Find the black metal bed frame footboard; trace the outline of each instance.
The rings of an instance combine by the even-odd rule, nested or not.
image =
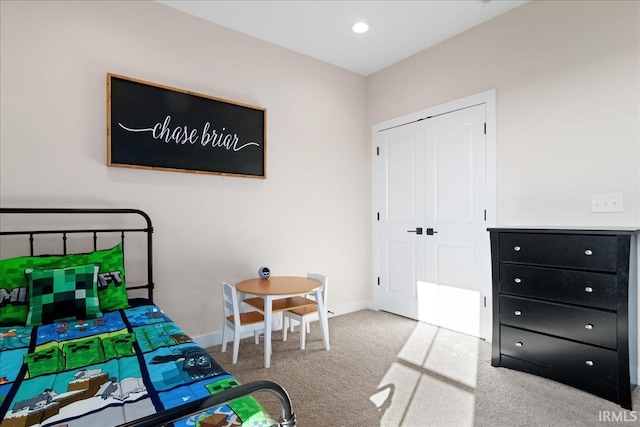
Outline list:
[[[152,238],[153,229],[151,219],[145,212],[136,209],[88,208],[8,208],[0,207],[0,219],[2,214],[61,214],[65,215],[86,214],[134,214],[142,216],[147,224],[145,228],[116,228],[82,229],[76,228],[48,230],[41,229],[13,231],[5,231],[0,229],[0,236],[19,235],[28,236],[30,256],[34,256],[34,240],[37,235],[60,235],[63,246],[63,254],[67,255],[67,235],[74,234],[88,234],[92,236],[94,251],[98,248],[98,235],[106,233],[120,233],[124,253],[125,234],[130,233],[146,233],[147,251],[147,284],[127,287],[127,290],[146,289],[149,301],[153,302],[153,289],[154,291],[152,252],[153,245]],[[278,425],[284,427],[296,427],[296,418],[293,412],[290,399],[286,391],[277,383],[269,381],[256,381],[237,386],[211,396],[196,400],[192,402],[123,424],[118,427],[149,427],[162,426],[201,412],[213,407],[222,405],[236,399],[251,395],[257,392],[266,391],[276,395],[282,407],[282,417]]]
[[[274,382],[270,381],[257,381],[237,386],[214,395],[199,399],[172,409],[165,410],[157,414],[152,415],[127,423],[123,424],[117,427],[150,427],[163,426],[206,410],[255,393],[261,391],[268,391],[276,395],[279,400],[282,407],[282,418],[277,425],[284,427],[296,427],[296,419],[295,415],[292,411],[291,401],[286,391],[281,386]]]
[[[46,230],[6,231],[0,230],[0,236],[17,235],[21,235],[28,236],[29,242],[29,255],[34,257],[34,246],[35,236],[42,235],[60,235],[63,247],[63,254],[67,256],[67,235],[74,234],[88,234],[92,235],[93,241],[93,251],[98,250],[98,234],[120,233],[123,250],[125,246],[125,235],[128,233],[146,233],[147,255],[147,283],[143,285],[127,286],[127,290],[146,289],[149,301],[153,302],[153,289],[154,291],[152,252],[153,248],[152,241],[152,237],[153,229],[150,217],[144,212],[140,210],[134,209],[94,208],[96,209],[74,208],[4,208],[0,207],[0,215],[7,214],[61,214],[66,215],[89,214],[133,214],[142,216],[146,223],[146,228],[112,228],[90,229],[66,229]]]

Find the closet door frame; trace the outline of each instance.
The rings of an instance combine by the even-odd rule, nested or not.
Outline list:
[[[372,181],[373,201],[372,205],[373,225],[373,249],[372,253],[373,259],[372,285],[373,291],[373,308],[377,310],[380,308],[379,282],[380,273],[379,246],[379,228],[378,224],[379,204],[382,198],[378,187],[379,178],[377,147],[377,134],[382,130],[420,120],[425,118],[439,115],[481,104],[485,104],[486,121],[486,227],[496,227],[496,190],[497,182],[496,141],[496,90],[492,89],[487,91],[452,101],[379,123],[372,126]],[[482,279],[486,304],[482,312],[481,329],[481,336],[485,337],[488,342],[492,341],[491,315],[492,311],[492,296],[490,268],[486,268],[489,276]],[[485,262],[490,266],[491,260],[488,256]]]

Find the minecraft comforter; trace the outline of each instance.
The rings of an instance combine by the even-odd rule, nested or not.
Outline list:
[[[141,306],[107,313],[98,319],[50,324],[33,328],[19,327],[0,327],[0,427],[41,425],[46,426],[113,426],[183,404],[218,392],[238,384],[233,377],[223,370],[213,358],[198,346],[154,304]],[[181,421],[174,425],[216,426],[221,425],[265,426],[275,424],[253,397],[245,397]]]

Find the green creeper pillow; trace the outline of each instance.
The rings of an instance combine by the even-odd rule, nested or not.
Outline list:
[[[24,272],[26,268],[60,268],[91,264],[100,264],[100,271],[98,277],[98,290],[101,311],[106,312],[129,307],[128,301],[124,270],[124,260],[121,243],[110,249],[97,251],[85,254],[78,254],[58,256],[27,256],[0,260],[0,325],[9,326],[25,324],[28,311],[28,287]]]
[[[100,269],[98,279],[98,293],[100,301],[100,311],[107,312],[129,307],[126,287],[124,265],[124,258],[121,243],[110,249],[98,251],[85,254],[80,254],[66,255],[46,266],[48,268],[61,268],[91,264],[100,264]]]
[[[61,269],[37,269],[29,268],[24,271],[27,279],[29,290],[29,310],[26,321],[26,326],[35,326],[62,321],[92,319],[102,316],[99,306],[97,286],[99,265],[85,265]]]

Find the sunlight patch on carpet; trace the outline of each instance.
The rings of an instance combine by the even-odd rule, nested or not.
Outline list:
[[[473,426],[475,405],[475,389],[477,385],[479,350],[479,338],[437,327],[423,322],[418,322],[410,336],[387,371],[370,398],[382,416],[380,426],[405,426],[438,425]]]

